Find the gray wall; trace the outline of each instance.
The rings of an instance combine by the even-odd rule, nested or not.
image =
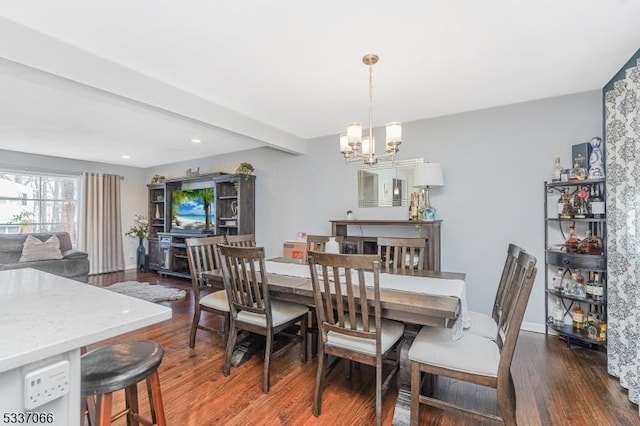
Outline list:
[[[469,304],[472,309],[489,312],[509,242],[522,246],[538,258],[539,271],[525,319],[527,329],[544,330],[544,245],[543,182],[549,179],[554,157],[559,155],[565,168],[570,166],[571,145],[584,142],[602,132],[601,92],[594,91],[402,124],[404,141],[398,158],[424,157],[426,161],[441,162],[445,172],[445,187],[431,190],[431,202],[437,209],[437,217],[443,220],[442,237],[442,270],[466,272]],[[353,210],[357,218],[406,218],[406,207],[394,207],[357,209],[357,189],[356,166],[345,164],[338,150],[337,135],[308,140],[307,156],[293,156],[265,148],[170,165],[147,170],[147,182],[155,172],[170,177],[183,176],[186,169],[200,167],[201,172],[220,171],[233,172],[241,161],[251,162],[257,170],[256,229],[258,244],[265,246],[268,257],[282,255],[282,240],[295,238],[297,231],[327,235],[330,231],[329,219],[344,218],[346,210]],[[382,133],[377,138],[381,149]],[[362,230],[369,235],[374,231]]]

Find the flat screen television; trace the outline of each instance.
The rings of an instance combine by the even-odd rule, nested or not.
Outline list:
[[[190,189],[173,191],[171,198],[171,209],[172,213],[171,232],[179,232],[208,233],[215,234],[215,188],[202,188],[200,189]]]

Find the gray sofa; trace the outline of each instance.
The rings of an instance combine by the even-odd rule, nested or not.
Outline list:
[[[51,273],[60,276],[83,282],[88,282],[89,262],[87,253],[77,250],[72,249],[70,237],[68,233],[64,232],[50,233],[14,234],[0,234],[0,270],[6,270],[22,268],[31,268]],[[60,248],[63,258],[52,260],[42,260],[27,262],[19,262],[27,235],[31,235],[45,242],[52,235],[56,235],[60,242]]]

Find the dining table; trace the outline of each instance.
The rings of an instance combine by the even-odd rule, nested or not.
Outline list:
[[[403,340],[399,347],[400,368],[397,377],[397,387],[398,391],[393,420],[394,425],[408,425],[410,418],[410,363],[408,352],[415,337],[422,326],[451,328],[452,339],[456,339],[470,323],[466,301],[466,273],[422,270],[392,270],[381,269],[380,280],[380,289],[381,313],[383,318],[399,321],[405,324]],[[273,258],[265,262],[266,276],[268,281],[270,298],[283,300],[305,305],[314,308],[314,296],[309,267],[304,261],[281,258]],[[234,354],[233,365],[239,365],[249,357],[251,352],[250,344],[239,345]],[[204,278],[220,282],[223,278],[220,270],[203,272]]]

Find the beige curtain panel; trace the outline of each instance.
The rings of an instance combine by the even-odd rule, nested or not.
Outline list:
[[[89,274],[92,275],[124,270],[123,237],[121,215],[121,177],[116,175],[88,173],[82,173],[82,191],[80,215],[79,247],[88,253],[90,262]]]

